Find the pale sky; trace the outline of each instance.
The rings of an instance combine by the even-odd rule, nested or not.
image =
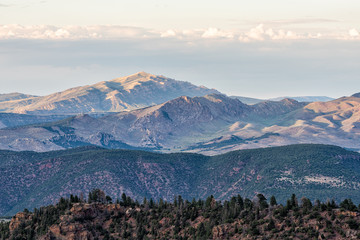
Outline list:
[[[234,0],[213,1],[213,0],[183,1],[161,0],[152,1],[136,0],[74,0],[42,0],[38,1],[0,0],[0,93],[17,91],[32,94],[43,95],[81,85],[90,84],[134,73],[138,71],[144,71],[215,88],[227,94],[264,98],[282,96],[324,95],[336,97],[360,92],[360,1],[356,0],[254,0],[250,1]]]
[[[41,24],[62,26],[67,25],[99,25],[108,24],[143,27],[155,29],[161,29],[178,28],[182,29],[215,27],[228,29],[245,27],[265,23],[276,25],[291,25],[295,27],[341,29],[356,28],[360,21],[360,1],[356,0],[256,0],[249,1],[239,0],[185,0],[179,1],[165,0],[73,0],[1,0],[1,24],[10,24],[37,25]]]

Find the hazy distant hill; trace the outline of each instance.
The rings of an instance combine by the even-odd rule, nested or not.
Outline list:
[[[232,98],[237,99],[246,104],[251,105],[265,101],[267,100],[261,99],[247,97],[237,96],[230,96],[230,98]],[[281,98],[280,100],[282,100]]]
[[[348,151],[338,147],[323,145],[294,145],[282,147],[237,151],[212,157],[195,154],[182,153],[170,154],[160,154],[140,151],[108,150],[90,147],[43,153],[0,151],[0,215],[11,215],[25,208],[30,209],[55,202],[62,196],[73,194],[87,193],[94,188],[101,188],[114,199],[119,198],[123,192],[132,197],[142,201],[144,197],[157,199],[161,198],[172,201],[173,197],[180,194],[186,199],[203,198],[213,194],[219,200],[227,199],[237,194],[251,199],[260,192],[267,196],[276,195],[279,202],[284,203],[293,192],[300,198],[306,196],[313,200],[318,199],[325,201],[331,197],[338,201],[351,197],[356,203],[360,202],[360,197],[358,193],[360,188],[360,154]]]
[[[274,101],[279,101],[283,99],[288,98],[293,99],[300,102],[319,102],[317,101],[324,102],[333,100],[335,99],[330,97],[324,96],[303,96],[291,97],[288,96],[284,97],[280,97],[268,99]]]
[[[68,115],[33,115],[25,114],[5,113],[0,113],[0,129],[4,128],[8,128],[21,126],[26,125],[43,123],[57,121],[66,118],[68,118]]]
[[[230,96],[231,98],[235,98],[246,104],[252,105],[255,104],[266,101],[280,101],[284,99],[291,99],[295,100],[299,102],[315,102],[319,101],[324,102],[333,100],[335,99],[330,97],[324,96],[302,96],[292,97],[288,96],[284,97],[279,97],[267,99],[262,99],[246,97],[238,96]]]
[[[72,114],[102,112],[116,112],[141,108],[162,103],[175,98],[186,95],[191,97],[196,96],[201,96],[212,93],[219,93],[218,91],[204,87],[199,87],[187,82],[179,81],[161,76],[157,76],[143,72],[125,77],[118,78],[110,81],[105,81],[92,85],[73,88],[46,96],[12,100],[0,102],[0,111],[6,112],[40,114]]]

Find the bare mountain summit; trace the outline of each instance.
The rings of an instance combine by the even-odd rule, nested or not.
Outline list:
[[[158,76],[143,72],[136,73],[136,74],[107,81],[100,82],[96,84],[78,87],[45,96],[0,102],[0,110],[4,112],[40,114],[71,114],[101,112],[112,112],[127,111],[159,104],[184,95],[192,97],[197,96],[202,96],[213,93],[219,93],[218,91],[204,87],[194,85],[188,82],[179,81],[161,76]]]

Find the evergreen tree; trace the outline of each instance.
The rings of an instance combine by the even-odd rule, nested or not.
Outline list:
[[[352,211],[356,211],[357,209],[356,205],[354,205],[351,199],[345,199],[344,201],[340,203],[340,207],[345,209],[346,210]]]
[[[257,196],[259,204],[260,209],[264,209],[268,208],[268,205],[267,200],[263,194],[257,194]]]
[[[243,198],[239,195],[237,195],[237,203],[239,204],[240,210],[243,210],[244,208],[244,203]]]
[[[273,219],[271,217],[270,220],[267,226],[267,230],[271,231],[271,230],[275,229],[275,223]]]
[[[270,201],[270,206],[276,206],[277,204],[277,202],[275,196],[271,196]]]

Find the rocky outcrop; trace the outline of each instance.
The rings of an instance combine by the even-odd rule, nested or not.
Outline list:
[[[32,215],[27,212],[19,212],[11,219],[10,223],[9,228],[11,232],[20,227],[22,223],[27,222],[25,221],[30,221],[32,219]]]
[[[81,203],[75,203],[67,215],[60,216],[59,224],[52,225],[44,236],[41,237],[42,240],[60,239],[69,240],[89,240],[94,239],[97,237],[91,229],[99,228],[99,226],[103,227],[108,228],[112,221],[110,220],[109,216],[115,212],[119,214],[124,214],[125,208],[120,206],[119,204],[109,204],[107,205],[95,203],[91,204]]]

